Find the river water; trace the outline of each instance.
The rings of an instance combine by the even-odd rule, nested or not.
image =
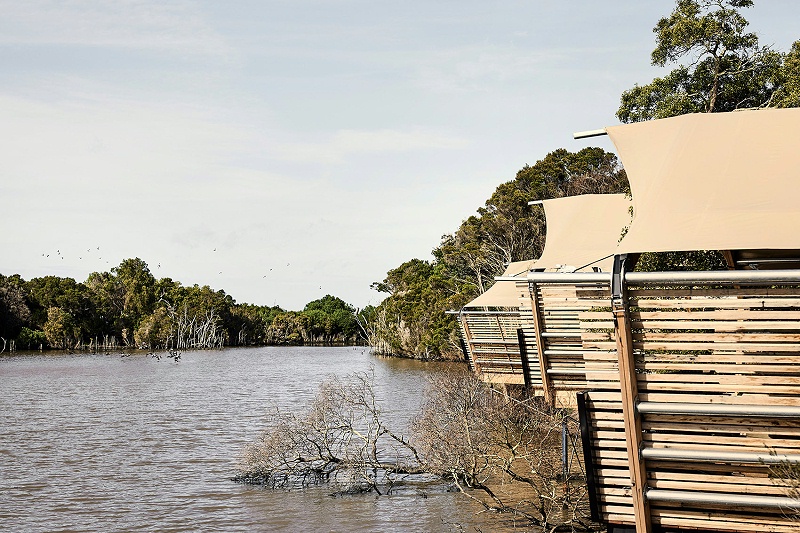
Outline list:
[[[342,376],[374,366],[378,393],[385,401],[391,426],[402,426],[418,406],[426,375],[435,366],[407,360],[375,358],[362,348],[265,347],[184,352],[179,362],[138,353],[123,357],[119,354],[20,354],[0,357],[0,530],[26,532],[132,531],[182,532],[187,531],[461,531],[479,527],[476,507],[458,493],[415,488],[387,496],[361,495],[332,497],[326,487],[290,492],[232,483],[236,455],[263,430],[269,407],[299,408],[313,396],[319,383],[329,375]]]

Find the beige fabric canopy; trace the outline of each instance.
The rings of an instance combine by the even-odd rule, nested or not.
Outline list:
[[[545,246],[542,254],[535,264],[535,269],[575,271],[591,271],[593,266],[605,271],[611,270],[613,258],[624,227],[630,223],[630,200],[622,194],[591,194],[545,200],[543,202],[547,226]]]
[[[601,195],[596,194],[560,198],[543,201],[547,225],[547,233],[544,251],[539,259],[514,262],[510,263],[503,274],[504,277],[519,277],[522,281],[531,269],[558,270],[590,270],[596,266],[605,271],[610,270],[616,248],[624,226],[630,222],[630,201],[622,194]],[[498,281],[488,290],[469,303],[464,307],[519,307],[518,296],[515,281]]]
[[[605,128],[617,148],[631,185],[634,207],[634,217],[629,230],[619,247],[619,253],[651,251],[800,249],[800,109],[766,109],[710,114],[695,114]]]
[[[464,306],[465,308],[474,307],[504,307],[515,308],[519,307],[519,295],[516,288],[516,283],[511,281],[498,281],[486,291]],[[525,278],[520,278],[522,282]]]
[[[534,268],[537,262],[536,258],[531,260],[519,261],[509,263],[504,272],[501,276],[518,276],[522,274],[527,274],[527,272]]]

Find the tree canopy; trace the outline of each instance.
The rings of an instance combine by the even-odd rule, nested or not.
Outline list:
[[[126,346],[153,349],[207,348],[225,345],[355,343],[360,341],[355,309],[339,298],[329,295],[308,303],[303,311],[287,311],[279,307],[239,304],[223,290],[215,290],[206,285],[185,286],[169,278],[156,279],[143,259],[133,258],[125,260],[108,272],[94,272],[82,283],[70,278],[46,276],[25,281],[18,275],[0,277],[0,340],[15,340],[18,348],[48,347],[62,349]]]
[[[560,149],[553,151],[532,166],[526,165],[518,171],[514,179],[500,185],[475,215],[468,217],[453,234],[444,235],[439,245],[432,251],[433,261],[412,259],[389,271],[385,279],[372,285],[374,289],[390,294],[373,314],[377,350],[426,359],[459,356],[460,350],[456,319],[444,312],[460,307],[490,287],[508,262],[538,257],[543,249],[545,232],[545,219],[542,210],[529,206],[529,201],[591,193],[615,193],[628,191],[627,178],[615,155],[598,148],[586,148],[577,152]]]
[[[752,0],[677,0],[675,9],[669,16],[661,18],[653,30],[656,35],[656,46],[651,55],[652,65],[661,67],[675,65],[673,70],[645,85],[636,85],[622,94],[617,117],[625,123],[669,117],[689,113],[731,111],[744,108],[771,107],[794,107],[800,105],[800,41],[794,43],[790,52],[785,54],[760,45],[757,34],[746,31],[749,24],[740,11],[753,5]]]

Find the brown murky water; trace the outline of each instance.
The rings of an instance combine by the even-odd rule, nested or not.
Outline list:
[[[459,494],[413,488],[388,496],[369,495],[332,497],[324,487],[295,492],[274,491],[229,482],[237,453],[263,428],[263,415],[270,406],[301,407],[314,393],[318,384],[329,374],[343,375],[375,366],[378,389],[395,424],[400,425],[416,410],[429,366],[412,361],[374,358],[360,348],[283,348],[271,347],[183,353],[180,362],[145,355],[29,354],[0,357],[0,530],[27,532],[134,531],[182,532],[187,531],[462,531],[477,526],[476,509]]]

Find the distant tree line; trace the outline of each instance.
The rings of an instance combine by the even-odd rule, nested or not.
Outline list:
[[[354,344],[363,341],[358,324],[356,309],[339,298],[329,295],[308,303],[302,311],[288,311],[276,306],[240,304],[222,290],[215,290],[207,286],[185,286],[169,278],[156,279],[142,259],[125,259],[109,272],[94,272],[82,283],[70,278],[47,276],[26,281],[18,275],[0,275],[0,350],[14,345],[18,349],[37,349],[41,347],[57,349],[132,347],[147,349],[182,349],[230,346],[295,344]]]
[[[441,243],[432,252],[433,260],[412,259],[389,271],[383,281],[374,283],[372,287],[389,295],[371,314],[370,342],[378,352],[428,359],[461,357],[456,319],[444,312],[459,308],[490,287],[507,262],[539,257],[544,243],[545,222],[542,208],[530,208],[528,201],[591,193],[613,193],[629,191],[626,174],[616,156],[599,148],[587,148],[575,153],[562,149],[555,150],[533,165],[521,168],[514,179],[500,185],[477,213],[463,221],[455,233],[443,236]],[[673,70],[645,85],[637,85],[622,93],[617,118],[624,123],[663,118],[690,113],[731,111],[744,108],[800,107],[800,40],[785,53],[760,45],[757,34],[746,31],[748,23],[739,10],[752,6],[752,0],[677,0],[674,11],[655,25],[656,47],[650,56],[654,67],[675,66]],[[643,253],[637,270],[704,270],[725,268],[724,258],[718,251]]]

